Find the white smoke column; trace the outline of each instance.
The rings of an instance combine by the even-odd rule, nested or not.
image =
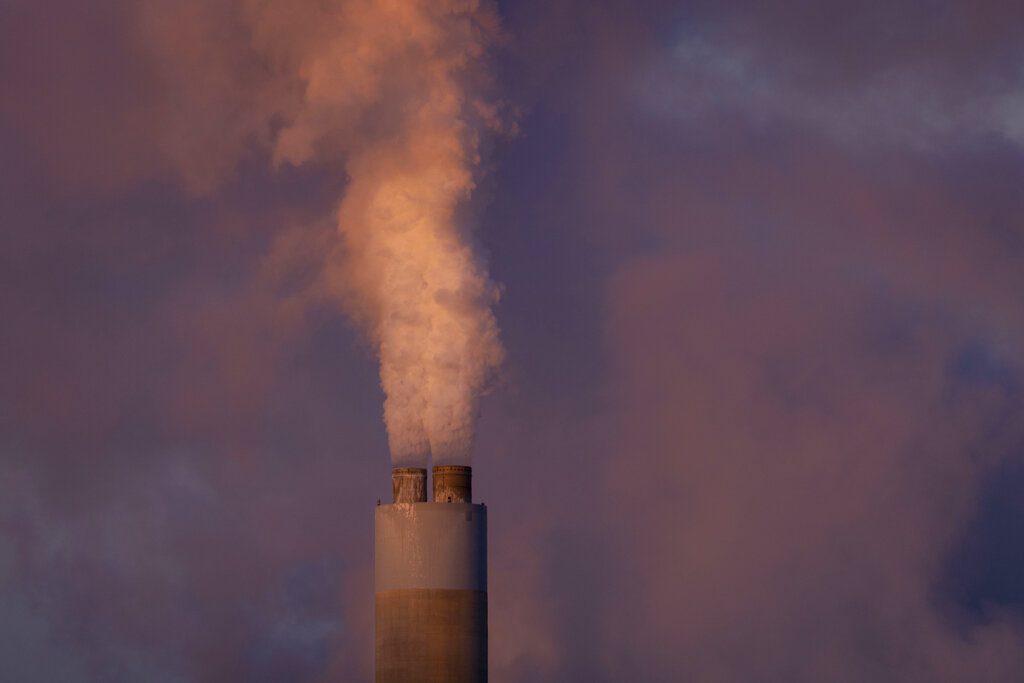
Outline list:
[[[333,27],[328,26],[319,48],[300,67],[306,87],[301,110],[278,138],[277,159],[298,163],[318,153],[316,146],[344,146],[349,182],[337,216],[343,249],[328,281],[369,333],[379,353],[381,382],[386,396],[384,414],[393,461],[404,464],[423,463],[431,454],[435,462],[466,462],[471,447],[477,400],[504,356],[492,310],[498,294],[460,221],[460,210],[475,189],[481,134],[495,125],[494,108],[472,91],[486,83],[483,57],[497,26],[492,6],[470,1],[382,0],[339,3]]]

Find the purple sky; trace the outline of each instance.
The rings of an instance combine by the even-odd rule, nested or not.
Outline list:
[[[479,240],[505,293],[496,311],[508,357],[501,385],[482,404],[474,458],[475,496],[489,508],[491,679],[497,683],[710,682],[1018,682],[1024,661],[1024,5],[1008,2],[647,2],[529,2],[499,3],[507,40],[494,55],[495,89],[520,111],[518,136],[495,140],[475,203]],[[0,0],[0,658],[6,679],[22,682],[372,681],[372,511],[391,491],[376,360],[338,307],[301,300],[346,181],[342,164],[275,167],[251,120],[268,88],[237,0],[128,1]]]

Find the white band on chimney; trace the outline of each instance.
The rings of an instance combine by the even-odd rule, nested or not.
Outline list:
[[[486,508],[481,505],[457,503],[409,503],[377,506],[375,524],[375,591],[421,588],[486,591]]]

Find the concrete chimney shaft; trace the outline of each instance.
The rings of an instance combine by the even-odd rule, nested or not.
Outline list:
[[[487,652],[487,508],[471,503],[471,468],[460,466],[434,467],[434,502],[426,502],[426,469],[397,467],[393,472],[394,504],[377,505],[375,513],[375,683],[486,683],[488,679]]]

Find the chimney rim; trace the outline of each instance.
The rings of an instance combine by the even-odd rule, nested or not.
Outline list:
[[[434,473],[440,473],[444,474],[449,473],[468,473],[472,471],[472,467],[467,465],[436,465],[432,468]]]

